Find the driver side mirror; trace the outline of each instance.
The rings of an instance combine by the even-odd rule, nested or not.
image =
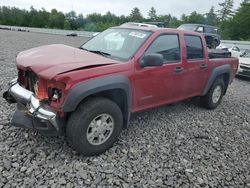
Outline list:
[[[146,55],[140,60],[140,64],[142,68],[147,67],[149,67],[162,66],[164,62],[164,59],[162,55],[157,53],[151,53]]]

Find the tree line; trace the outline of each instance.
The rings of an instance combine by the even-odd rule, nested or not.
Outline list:
[[[149,10],[147,18],[143,17],[140,9],[136,7],[132,9],[130,15],[126,16],[122,15],[118,16],[108,11],[107,13],[103,15],[98,13],[94,13],[83,16],[83,14],[77,14],[74,10],[66,13],[53,9],[49,12],[43,8],[39,10],[37,10],[31,6],[30,10],[21,9],[14,7],[0,6],[0,24],[5,25],[22,26],[31,27],[50,28],[93,31],[99,32],[113,26],[120,25],[126,22],[160,22],[164,23],[165,27],[175,28],[184,23],[196,23],[216,26],[220,28],[222,37],[223,39],[244,40],[250,40],[250,0],[243,0],[238,9],[234,10],[234,0],[223,0],[225,1],[219,4],[219,9],[217,10],[212,6],[208,12],[204,14],[201,14],[195,11],[188,15],[184,14],[179,18],[175,17],[170,14],[162,15],[158,15],[156,9],[153,7]]]

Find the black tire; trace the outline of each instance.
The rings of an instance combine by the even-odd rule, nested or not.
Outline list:
[[[122,130],[123,124],[123,118],[121,110],[116,103],[108,99],[100,97],[95,98],[90,98],[86,101],[80,104],[76,111],[72,113],[68,121],[66,131],[67,140],[72,147],[74,149],[80,153],[86,156],[98,155],[104,152],[108,149],[115,143],[119,136]],[[105,142],[99,145],[93,145],[88,141],[87,136],[88,127],[93,119],[102,114],[108,114],[113,118],[114,122],[114,126],[113,130],[111,134]]]
[[[206,95],[201,97],[200,98],[200,104],[204,107],[208,109],[215,109],[221,102],[223,95],[224,97],[225,89],[225,84],[222,78],[217,78],[219,79],[216,79]],[[221,87],[221,92],[220,96],[216,102],[213,101],[213,95],[215,91],[215,90],[217,87]]]
[[[213,40],[211,44],[211,49],[216,49],[217,45],[218,47],[218,42],[214,40]]]

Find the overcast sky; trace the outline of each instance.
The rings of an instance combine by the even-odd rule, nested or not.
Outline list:
[[[142,14],[146,17],[149,9],[153,6],[157,9],[157,14],[165,15],[163,14],[169,14],[179,17],[184,13],[189,15],[192,11],[196,11],[200,13],[207,13],[211,6],[215,6],[216,10],[218,7],[218,3],[225,0],[149,0],[88,0],[0,0],[0,6],[15,6],[21,8],[29,9],[32,4],[34,8],[39,9],[43,7],[49,11],[54,8],[63,12],[68,12],[72,10],[76,11],[77,13],[81,13],[85,15],[96,12],[99,13],[104,14],[109,11],[117,15],[129,15],[132,8],[137,7],[141,10]],[[236,9],[243,0],[234,0],[235,4]]]

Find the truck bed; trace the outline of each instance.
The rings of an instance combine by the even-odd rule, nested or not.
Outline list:
[[[217,49],[208,49],[209,59],[220,58],[230,58],[231,56],[231,52],[223,50]]]

